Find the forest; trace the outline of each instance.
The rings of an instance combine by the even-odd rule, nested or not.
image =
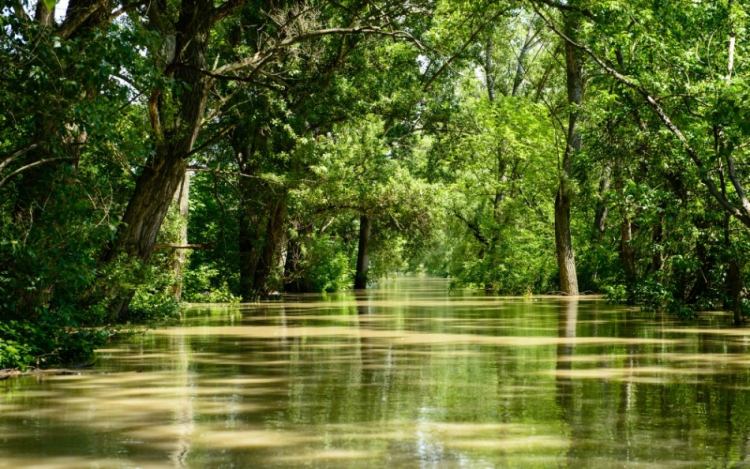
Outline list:
[[[705,310],[728,309],[737,324],[750,312],[745,284],[750,253],[750,71],[746,0],[411,0],[407,2],[384,0],[5,0],[0,21],[0,227],[0,370],[86,361],[94,349],[127,325],[175,318],[184,303],[254,302],[283,294],[359,289],[398,271],[450,277],[453,284],[499,295],[603,294],[610,300],[690,318]]]

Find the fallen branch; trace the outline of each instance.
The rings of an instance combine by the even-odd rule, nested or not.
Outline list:
[[[203,244],[185,244],[163,243],[157,243],[152,250],[175,249],[175,250],[180,249],[205,250],[213,249],[213,243]]]

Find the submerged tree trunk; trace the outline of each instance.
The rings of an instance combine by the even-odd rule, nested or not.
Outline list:
[[[365,289],[367,285],[367,278],[369,262],[369,256],[368,251],[371,234],[371,220],[369,216],[361,215],[360,218],[359,239],[356,270],[354,285],[354,289]]]
[[[566,42],[565,49],[566,63],[567,92],[569,107],[569,116],[567,138],[567,142],[560,170],[559,184],[555,202],[555,228],[556,250],[560,279],[560,288],[566,295],[579,295],[578,282],[570,226],[570,217],[572,190],[570,182],[572,161],[576,153],[581,149],[582,143],[578,123],[583,93],[582,58],[580,51],[574,46]],[[574,14],[567,14],[565,18],[565,30],[569,37],[575,40],[580,22]]]

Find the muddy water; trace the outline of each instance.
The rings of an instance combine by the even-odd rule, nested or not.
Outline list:
[[[358,297],[352,294],[287,298],[285,302],[251,306],[190,309],[182,325],[129,338],[99,352],[96,367],[81,373],[0,381],[0,468],[479,468],[750,467],[750,330],[730,328],[726,314],[708,314],[698,323],[681,324],[669,318],[611,306],[597,299],[497,298],[447,291],[447,282],[438,279],[400,278]]]

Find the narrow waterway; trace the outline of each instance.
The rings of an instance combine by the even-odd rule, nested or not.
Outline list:
[[[613,468],[750,467],[750,330],[732,328],[724,313],[707,313],[699,323],[681,323],[669,317],[606,304],[602,299],[502,298],[448,291],[446,280],[409,277],[389,281],[363,295],[298,296],[267,304],[192,308],[180,326],[148,331],[99,351],[96,366],[79,374],[27,377],[0,382],[0,468],[483,468]]]

